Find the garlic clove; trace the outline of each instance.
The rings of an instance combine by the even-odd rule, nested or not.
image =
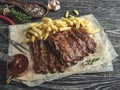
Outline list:
[[[57,0],[56,3],[58,5],[60,5],[60,2]]]
[[[50,3],[49,2],[48,5],[48,9],[50,9],[51,11],[52,7]]]
[[[56,11],[60,9],[60,5],[58,5],[53,9]]]
[[[56,7],[57,3],[56,5],[56,1],[53,1],[52,4],[53,7]]]

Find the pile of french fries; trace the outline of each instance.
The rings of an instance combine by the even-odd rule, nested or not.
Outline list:
[[[22,42],[23,44],[31,42],[34,42],[35,38],[39,39],[40,40],[45,40],[51,35],[56,33],[57,32],[62,31],[71,30],[72,26],[75,25],[77,29],[78,28],[80,27],[80,21],[78,17],[71,16],[70,18],[65,18],[63,17],[59,19],[53,20],[50,18],[44,17],[42,20],[42,22],[35,23],[31,23],[30,26],[30,27],[25,33],[25,34],[27,38],[27,39]]]
[[[82,20],[78,17],[72,16],[71,14],[70,16],[67,10],[65,17],[59,18],[61,19],[52,20],[51,18],[45,17],[42,19],[42,22],[32,23],[30,24],[30,28],[27,30],[25,34],[27,38],[21,43],[25,44],[30,42],[34,42],[35,38],[39,39],[40,40],[45,40],[51,35],[56,33],[57,32],[62,31],[71,30],[72,27],[75,26],[77,30],[78,29],[79,29],[82,24],[83,28],[85,28],[88,33],[92,34],[93,33],[97,33],[95,32],[94,32],[87,27],[88,22],[84,20]],[[78,14],[80,14],[76,11],[74,11]]]

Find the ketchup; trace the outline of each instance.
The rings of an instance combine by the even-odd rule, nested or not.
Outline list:
[[[14,58],[14,60],[12,62],[8,63],[8,68],[9,72],[13,75],[18,75],[22,74],[27,70],[28,66],[28,59],[25,55],[21,54],[17,54],[13,56]]]

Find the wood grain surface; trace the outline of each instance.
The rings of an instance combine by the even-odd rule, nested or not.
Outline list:
[[[99,21],[100,22],[111,41],[116,51],[119,55],[114,61],[113,59],[114,71],[112,72],[104,72],[98,73],[82,74],[78,74],[72,75],[68,77],[57,80],[56,80],[42,84],[41,85],[36,87],[30,88],[20,83],[12,82],[11,84],[7,85],[5,83],[6,67],[4,62],[0,62],[0,90],[51,90],[55,89],[64,90],[120,90],[120,0],[60,0],[61,2],[61,10],[60,10],[56,12],[52,11],[51,10],[47,16],[53,18],[59,18],[63,16],[67,10],[72,10],[76,9],[80,12],[80,16],[83,15],[90,14],[94,14],[95,16]],[[8,41],[1,37],[0,38],[0,50],[6,53],[7,53],[8,43]],[[0,20],[0,32],[4,32],[4,33],[8,34],[7,25],[8,27],[7,23],[2,20]],[[35,1],[47,3],[47,0],[19,0],[22,1],[26,2],[29,1]],[[32,22],[37,21],[40,21],[40,19],[34,19],[30,21]]]

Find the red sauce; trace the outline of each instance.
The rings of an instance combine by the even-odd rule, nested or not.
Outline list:
[[[11,74],[15,75],[19,75],[25,72],[28,67],[28,59],[25,55],[19,54],[17,54],[12,57],[16,58],[13,60],[13,62],[8,63],[8,69]]]

